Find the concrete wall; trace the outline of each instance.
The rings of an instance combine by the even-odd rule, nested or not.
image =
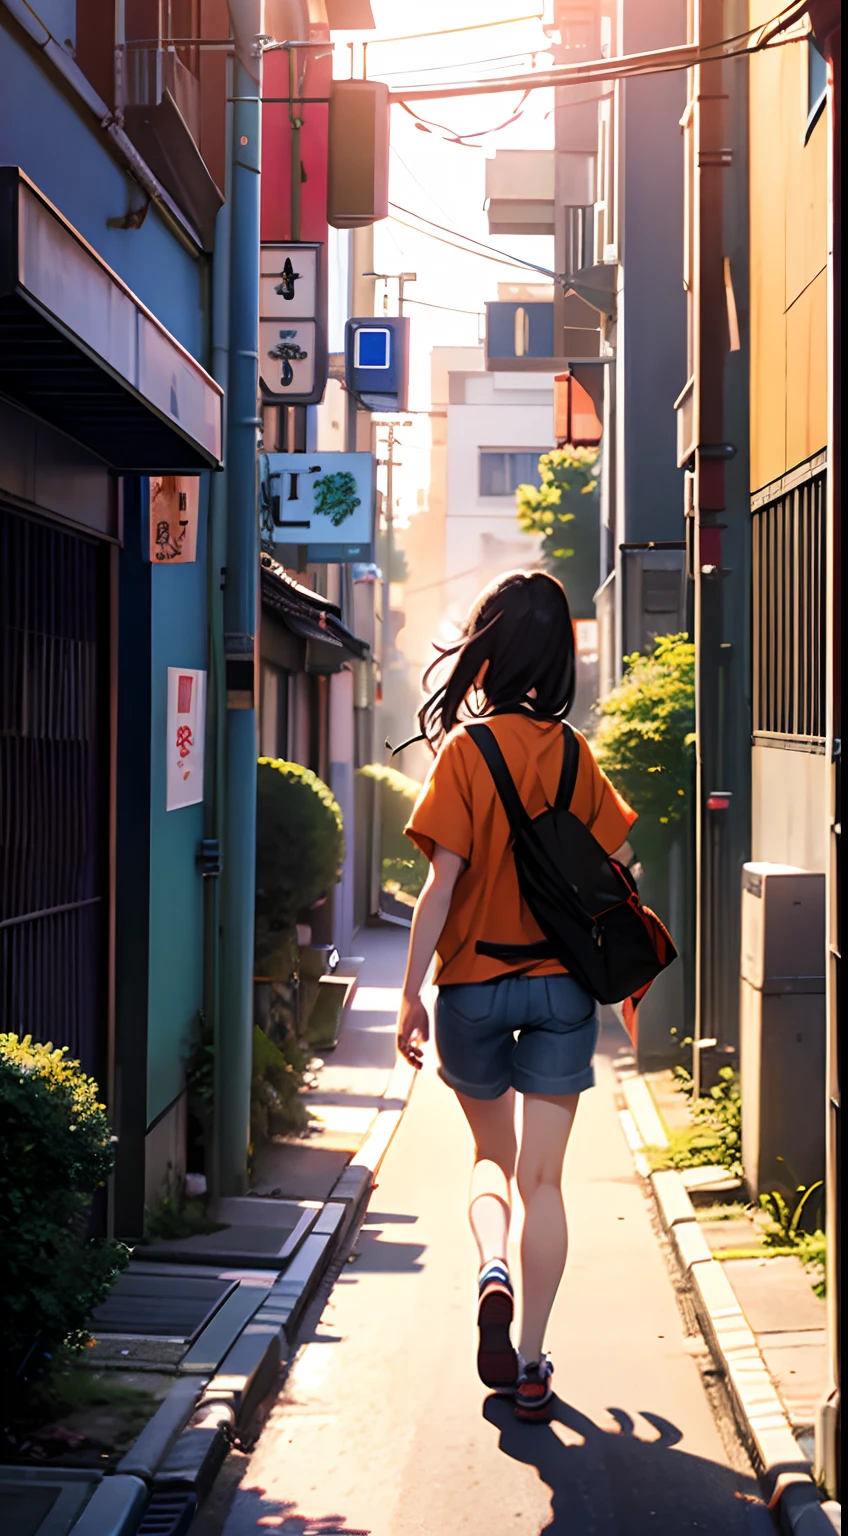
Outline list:
[[[683,286],[683,142],[679,124],[686,105],[686,74],[678,72],[622,82],[618,180],[620,234],[623,280],[617,329],[619,438],[617,542],[683,539],[683,480],[676,463],[676,422],[672,406],[686,381],[686,304]],[[686,43],[686,0],[629,0],[623,11],[622,53],[630,54]]]
[[[448,418],[445,559],[446,595],[443,615],[448,622],[460,623],[483,583],[514,567],[534,564],[538,557],[539,540],[522,533],[517,520],[514,496],[481,496],[479,490],[479,450],[485,448],[549,451],[554,445],[552,380],[541,374],[452,374]]]
[[[752,787],[753,793],[751,858],[756,861],[787,863],[813,871],[826,870],[828,857],[828,835],[822,808],[827,804],[830,780],[828,761],[824,753],[818,754],[757,745],[752,749]]]

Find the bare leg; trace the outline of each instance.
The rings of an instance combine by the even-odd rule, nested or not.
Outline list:
[[[579,1096],[575,1094],[560,1097],[528,1094],[524,1098],[524,1121],[517,1171],[517,1181],[525,1212],[521,1249],[523,1313],[519,1349],[525,1360],[531,1362],[539,1360],[542,1352],[545,1329],[564,1268],[567,1252],[567,1227],[562,1192],[563,1162]]]
[[[479,1100],[457,1093],[457,1097],[469,1123],[475,1143],[475,1159],[472,1174],[469,1207],[469,1220],[477,1243],[481,1266],[493,1259],[506,1260],[511,1204],[510,1182],[515,1168],[516,1144],[514,1120],[515,1100],[514,1090],[510,1089],[497,1100]]]

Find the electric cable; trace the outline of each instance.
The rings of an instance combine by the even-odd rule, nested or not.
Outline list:
[[[483,251],[473,250],[432,232],[418,227],[394,215],[389,215],[391,221],[415,232],[437,241],[472,257],[492,261],[501,266],[510,266],[522,271],[528,268],[541,273],[553,279],[555,275],[544,268],[534,266],[534,264],[495,255],[487,255]]]
[[[450,235],[479,247],[494,259],[501,259],[513,265],[524,267],[539,272],[555,282],[558,274],[549,269],[516,256],[511,253],[504,253],[491,246],[472,237],[468,237],[452,228],[440,225],[437,222],[395,203],[390,200],[389,207],[415,218],[437,230],[443,235]],[[396,220],[399,224],[405,221]],[[414,229],[416,226],[406,226]]]
[[[437,100],[474,95],[486,95],[518,89],[558,88],[598,81],[623,79],[684,70],[743,56],[798,39],[784,34],[804,18],[807,8],[806,0],[798,0],[795,4],[785,8],[765,24],[703,46],[690,43],[633,55],[622,55],[561,66],[549,70],[507,78],[501,77],[440,86],[410,87],[389,93],[389,101],[407,104],[409,100]],[[754,41],[738,48],[732,45],[753,37]]]

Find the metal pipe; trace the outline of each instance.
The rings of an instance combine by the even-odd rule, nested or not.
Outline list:
[[[227,554],[228,473],[226,457],[223,470],[211,477],[207,553],[207,616],[208,654],[206,794],[204,816],[206,837],[223,846],[223,822],[225,779],[226,684],[223,619],[223,588]],[[221,878],[204,880],[204,1011],[213,1042],[213,1097],[211,1145],[208,1149],[207,1178],[213,1203],[220,1197],[220,1108],[224,1093],[222,1063],[227,1053],[222,1041],[220,934]],[[231,168],[232,107],[228,104],[226,118],[225,202],[217,215],[212,275],[212,375],[224,389],[224,442],[228,423],[226,391],[229,383],[229,309],[231,241]],[[232,61],[227,62],[228,77],[232,75]]]
[[[228,0],[236,48],[232,80],[230,298],[229,309],[229,389],[227,435],[227,555],[224,600],[224,655],[226,671],[226,756],[224,802],[224,848],[221,937],[221,1017],[219,1033],[218,1165],[221,1195],[246,1192],[251,1090],[256,833],[257,717],[255,691],[255,662],[259,552],[257,453],[261,118],[263,0]]]

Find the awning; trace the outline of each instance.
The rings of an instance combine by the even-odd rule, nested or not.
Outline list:
[[[222,390],[17,167],[0,167],[0,393],[81,443],[120,473],[193,473],[222,464]]]
[[[267,554],[261,556],[261,595],[263,606],[273,612],[293,635],[306,642],[305,670],[314,673],[337,672],[348,658],[365,659],[369,654],[369,645],[353,634],[342,622],[339,608],[294,580],[277,561]]]

